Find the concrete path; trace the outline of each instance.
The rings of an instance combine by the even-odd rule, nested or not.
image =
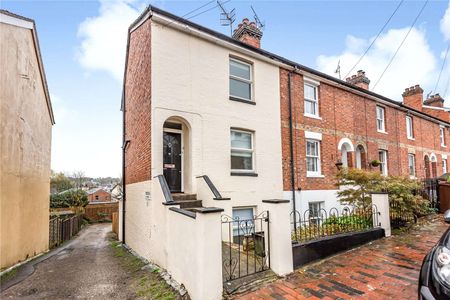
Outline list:
[[[117,256],[114,248],[110,245],[109,236],[111,229],[111,224],[97,224],[88,227],[81,231],[79,236],[63,247],[52,252],[48,255],[37,259],[37,262],[32,262],[23,267],[26,271],[26,278],[20,278],[24,272],[20,269],[14,281],[18,279],[22,281],[2,291],[0,295],[0,299],[135,299],[135,270],[128,269],[119,261],[123,258]]]
[[[439,239],[448,227],[443,221],[441,216],[433,216],[417,226],[409,232],[376,241],[366,245],[297,270],[291,275],[286,278],[266,285],[253,292],[235,296],[236,299],[278,299],[353,299],[357,298],[372,299],[417,299],[417,290],[419,273],[423,258]]]

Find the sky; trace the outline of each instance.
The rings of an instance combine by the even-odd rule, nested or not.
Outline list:
[[[2,0],[0,7],[35,20],[56,122],[53,128],[52,147],[52,167],[53,171],[70,173],[76,170],[84,171],[89,177],[120,177],[121,171],[122,119],[120,108],[127,29],[149,3],[153,5],[225,34],[229,34],[229,28],[220,25],[220,12],[214,1],[152,1],[130,0],[68,1],[14,1]],[[375,92],[399,101],[405,88],[419,83],[426,93],[440,93],[446,100],[446,106],[450,106],[450,52],[444,65],[444,59],[450,43],[450,4],[448,0],[432,1],[395,1],[245,1],[230,0],[224,4],[228,10],[236,9],[236,25],[245,17],[254,18],[250,6],[254,8],[265,25],[262,41],[262,48],[334,76],[339,76],[335,71],[339,63],[342,79],[348,73],[372,43],[369,50],[350,75],[360,69],[364,70],[371,81],[371,88]],[[376,39],[378,34],[398,6],[396,12]],[[207,6],[190,14],[186,14],[203,5]]]

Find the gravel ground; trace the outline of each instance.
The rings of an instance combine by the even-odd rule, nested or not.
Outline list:
[[[152,273],[141,269],[143,264],[140,260],[133,256],[112,240],[111,224],[95,224],[84,229],[77,238],[48,258],[34,265],[34,272],[18,283],[2,291],[0,295],[0,299],[176,299],[180,297],[158,276],[157,272]],[[19,269],[16,276],[20,277],[23,272]],[[29,265],[20,268],[30,269]],[[3,287],[8,282],[2,282]],[[14,277],[7,280],[14,280]]]

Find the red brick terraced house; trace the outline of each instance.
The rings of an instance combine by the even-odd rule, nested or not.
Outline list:
[[[447,172],[447,159],[450,155],[450,113],[439,94],[423,101],[423,91],[418,85],[405,89],[402,104],[369,90],[370,81],[362,71],[344,81],[304,66],[260,48],[262,35],[256,24],[245,18],[230,37],[154,7],[149,6],[129,28],[122,102],[123,120],[123,199],[120,203],[120,238],[139,254],[169,270],[172,266],[165,241],[171,228],[161,207],[161,181],[167,182],[169,196],[185,202],[180,208],[219,207],[228,215],[242,218],[260,213],[262,199],[294,199],[298,210],[322,207],[328,209],[337,205],[335,178],[338,166],[372,169],[370,161],[381,160],[380,173],[402,175],[418,178],[435,177]],[[213,198],[203,179],[206,174],[222,196]],[[190,280],[181,273],[173,276],[183,283]]]

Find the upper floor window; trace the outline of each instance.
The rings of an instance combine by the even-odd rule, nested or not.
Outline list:
[[[253,152],[254,152],[253,145],[253,132],[240,130],[231,129],[231,167],[232,171],[254,171]]]
[[[307,139],[306,142],[306,154],[307,172],[307,176],[311,176],[311,177],[319,175],[321,175],[320,158],[320,142],[317,140]]]
[[[406,116],[406,128],[407,138],[410,139],[414,139],[413,128],[413,120],[411,116]]]
[[[305,116],[314,117],[319,117],[319,109],[318,88],[318,83],[314,83],[309,81],[305,81],[304,86],[304,103],[305,107],[304,108],[304,112]]]
[[[385,110],[383,107],[379,106],[377,106],[376,108],[376,112],[377,130],[380,132],[386,132],[385,127]]]
[[[380,171],[382,175],[387,176],[388,174],[388,154],[386,150],[379,150],[379,151]]]
[[[413,154],[408,154],[408,167],[409,175],[413,177],[415,177],[415,155]]]
[[[252,77],[252,65],[248,63],[234,59],[235,58],[230,58],[229,63],[229,71],[230,75],[229,82],[230,95],[230,99],[236,99],[241,100],[252,101],[252,84],[253,86]]]
[[[440,127],[440,138],[441,146],[445,147],[445,129],[444,127]]]

